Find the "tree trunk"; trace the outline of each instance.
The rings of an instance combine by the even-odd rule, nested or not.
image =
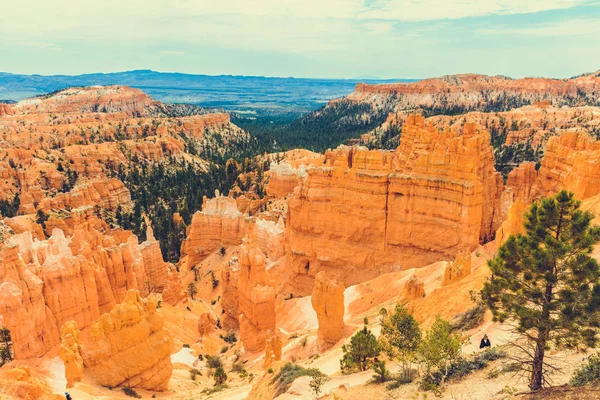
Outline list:
[[[543,380],[543,364],[546,342],[547,332],[540,332],[536,346],[534,357],[532,365],[532,373],[529,385],[530,391],[536,391],[542,388]]]
[[[553,285],[547,283],[545,293],[545,302],[542,311],[542,320],[548,325],[543,327],[538,330],[538,334],[535,352],[532,364],[532,372],[529,387],[531,391],[536,391],[542,388],[543,380],[543,364],[546,344],[550,333],[550,304],[552,297]]]

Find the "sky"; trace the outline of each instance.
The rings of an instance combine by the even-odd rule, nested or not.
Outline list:
[[[384,78],[421,78],[458,73],[501,74],[517,78],[527,76],[567,77],[600,69],[600,0],[18,0],[0,0],[0,71],[31,74],[73,74],[122,71],[137,69],[217,75],[221,74],[337,78],[351,78],[369,76]]]

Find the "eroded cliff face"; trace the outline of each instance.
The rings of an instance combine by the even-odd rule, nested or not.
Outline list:
[[[63,348],[69,348],[61,354],[66,364],[67,375],[73,377],[74,370],[77,371],[81,367],[75,362],[66,363],[74,359],[83,361],[83,372],[100,385],[109,387],[126,386],[156,391],[166,390],[172,371],[170,356],[173,346],[173,339],[165,328],[161,314],[156,310],[157,300],[153,295],[147,299],[142,299],[138,291],[130,290],[126,295],[122,303],[115,306],[112,311],[103,315],[91,325],[91,330],[80,335],[69,325],[63,329]]]
[[[80,329],[87,327],[103,313],[110,311],[118,302],[122,301],[128,288],[144,290],[145,269],[137,238],[128,231],[112,230],[92,214],[61,221],[71,227],[72,233],[67,238],[62,229],[54,228],[49,239],[41,241],[33,238],[30,231],[12,236],[1,248],[0,281],[0,315],[13,336],[15,358],[27,358],[40,356],[59,343],[59,329],[66,321],[74,321]],[[38,340],[31,340],[32,334]]]
[[[535,197],[556,193],[563,189],[573,192],[578,199],[584,199],[600,193],[600,161],[598,154],[600,143],[585,133],[579,132],[569,132],[557,137],[553,137],[548,141],[545,154],[538,172],[538,178],[532,190]]]
[[[394,268],[418,267],[440,259],[453,259],[458,251],[471,250],[481,243],[492,239],[502,220],[502,178],[493,168],[493,156],[488,132],[467,124],[462,132],[438,131],[419,116],[411,116],[404,126],[401,144],[395,152],[344,147],[326,153],[325,167],[307,169],[308,176],[290,199],[287,223],[287,258],[295,276],[292,285],[299,294],[311,293],[313,277],[322,270],[349,286],[375,277]]]
[[[217,193],[213,199],[204,198],[202,207],[202,211],[197,212],[193,215],[191,223],[187,229],[186,238],[181,247],[181,255],[186,257],[185,264],[190,268],[196,265],[212,252],[223,246],[226,247],[240,244],[242,239],[246,235],[247,227],[247,221],[248,215],[241,213],[238,209],[237,204],[234,198],[221,196]]]

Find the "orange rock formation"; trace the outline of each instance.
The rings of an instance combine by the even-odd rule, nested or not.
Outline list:
[[[162,293],[162,298],[164,302],[170,305],[174,306],[185,301],[187,298],[187,294],[184,288],[177,272],[174,265],[170,264],[168,270],[168,276],[166,286]]]
[[[61,334],[60,357],[64,364],[67,383],[67,388],[73,387],[74,383],[79,382],[83,379],[83,359],[81,356],[81,350],[79,337],[80,333],[74,321],[70,321],[61,327]]]
[[[332,345],[336,343],[343,337],[344,325],[344,293],[345,287],[339,282],[335,280],[329,280],[325,271],[322,271],[317,274],[311,298],[312,305],[317,315],[319,324],[318,337],[325,345]]]
[[[457,281],[463,278],[471,273],[471,253],[467,251],[462,251],[457,254],[456,259],[452,262],[448,263],[445,270],[444,277],[442,285],[447,285]]]
[[[129,232],[113,230],[92,215],[84,215],[63,220],[66,229],[70,224],[71,236],[66,238],[61,229],[53,229],[51,238],[41,241],[32,238],[31,231],[12,236],[1,248],[0,281],[0,314],[12,334],[15,356],[21,358],[40,356],[59,343],[59,329],[65,322],[73,320],[82,329],[88,326],[103,313],[110,311],[118,302],[122,301],[128,289],[143,289],[145,269],[137,238]],[[39,340],[30,340],[33,334]]]
[[[317,271],[326,270],[330,276],[340,279],[348,286],[369,279],[396,266],[407,268],[421,266],[434,260],[453,258],[460,250],[471,250],[481,242],[490,241],[501,222],[502,177],[493,168],[493,156],[488,133],[468,124],[461,133],[449,131],[439,132],[420,117],[412,116],[404,125],[401,144],[395,152],[342,147],[326,153],[325,167],[307,169],[308,177],[296,191],[289,204],[288,227],[288,260],[295,274],[294,286],[299,293],[308,294]]]
[[[298,186],[307,175],[305,166],[301,165],[297,168],[292,167],[292,165],[286,162],[279,163],[272,162],[269,170],[267,174],[270,179],[266,188],[267,194],[276,198],[281,198],[293,193],[295,187]]]
[[[17,367],[9,370],[5,368],[0,371],[0,389],[1,387],[0,398],[3,400],[64,400],[64,395],[53,394],[53,392],[43,380],[33,377],[29,368],[25,367]]]
[[[169,279],[167,264],[164,261],[160,247],[160,244],[154,237],[152,229],[149,225],[147,228],[146,235],[147,240],[139,246],[142,256],[145,268],[147,280],[143,283],[148,287],[149,292],[150,291],[161,293],[163,290]]]
[[[489,104],[498,103],[507,98],[514,98],[526,104],[534,103],[545,100],[555,105],[561,106],[567,104],[571,106],[574,98],[580,105],[585,105],[594,101],[594,94],[600,90],[600,78],[593,74],[586,75],[566,80],[539,78],[533,78],[513,79],[502,76],[491,76],[472,74],[460,74],[422,80],[417,82],[384,84],[373,85],[361,83],[357,85],[355,91],[347,97],[352,101],[369,99],[374,102],[377,96],[394,96],[399,108],[406,109],[418,107],[441,107],[442,100],[447,107],[454,105],[461,105],[465,109],[472,109]]]
[[[173,340],[167,330],[162,327],[164,323],[161,315],[156,309],[157,299],[151,296],[146,301],[140,297],[139,292],[131,290],[127,294],[123,302],[115,307],[110,313],[103,314],[99,320],[93,323],[88,337],[82,337],[80,344],[85,373],[101,385],[110,387],[127,386],[156,391],[166,390],[172,371],[170,356],[173,346]]]
[[[579,132],[569,132],[557,137],[552,138],[548,141],[542,164],[538,172],[538,178],[533,189],[533,193],[535,197],[553,194],[563,189],[574,192],[577,198],[584,199],[600,193],[600,163],[598,159],[598,152],[600,148],[600,143],[592,138],[587,134]]]
[[[404,291],[404,295],[407,300],[413,300],[425,296],[424,282],[420,280],[413,274],[405,283]]]
[[[282,340],[280,332],[277,330],[273,331],[269,330],[266,333],[265,351],[264,362],[264,368],[267,369],[275,362],[281,360],[282,354]]]
[[[230,197],[220,196],[217,191],[215,198],[209,199],[205,197],[203,201],[202,210],[194,214],[190,225],[188,226],[185,240],[182,244],[181,251],[182,256],[187,256],[186,264],[190,268],[194,266],[204,259],[208,255],[222,246],[230,246],[240,244],[242,238],[246,235],[247,225],[246,219],[248,216],[238,211],[236,200]]]
[[[223,293],[222,306],[229,318],[235,320],[239,314],[240,337],[246,351],[255,352],[264,350],[267,331],[275,329],[275,291],[273,283],[266,269],[265,263],[266,259],[255,240],[246,239],[241,248],[239,265],[231,264],[223,275]],[[235,325],[235,322],[229,322],[230,325]]]

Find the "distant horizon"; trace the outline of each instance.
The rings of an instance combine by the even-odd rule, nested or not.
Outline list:
[[[102,71],[79,73],[58,73],[54,74],[38,73],[25,73],[6,71],[0,71],[1,74],[20,76],[59,77],[72,77],[96,75],[112,75],[130,73],[141,73],[146,72],[162,74],[166,74],[209,77],[228,77],[251,78],[280,79],[328,80],[335,80],[358,81],[362,80],[381,81],[418,81],[443,77],[444,76],[469,75],[496,76],[502,76],[514,79],[539,78],[555,79],[559,80],[564,79],[569,79],[578,76],[592,74],[600,72],[600,64],[597,69],[587,71],[583,71],[567,76],[548,76],[542,75],[512,76],[505,74],[490,74],[479,72],[464,72],[452,73],[414,78],[406,77],[400,77],[384,78],[376,76],[364,75],[353,77],[318,77],[296,76],[255,75],[233,74],[216,74],[173,71],[164,71],[147,68],[124,70]]]
[[[150,72],[162,74],[174,74],[194,76],[217,77],[239,77],[275,79],[296,79],[319,80],[341,80],[356,81],[360,79],[382,81],[405,80],[412,80],[417,81],[429,78],[406,78],[402,77],[386,78],[382,78],[374,76],[362,76],[343,78],[345,77],[316,77],[294,76],[251,75],[235,74],[215,74],[174,71],[163,71],[146,68],[140,69],[123,70],[104,72],[100,71],[94,72],[76,73],[72,74],[64,73],[49,74],[41,73],[25,73],[5,71],[0,71],[0,74],[20,75],[27,76],[54,77],[60,76],[69,77],[73,77],[91,75],[103,75],[118,74],[138,72]]]

